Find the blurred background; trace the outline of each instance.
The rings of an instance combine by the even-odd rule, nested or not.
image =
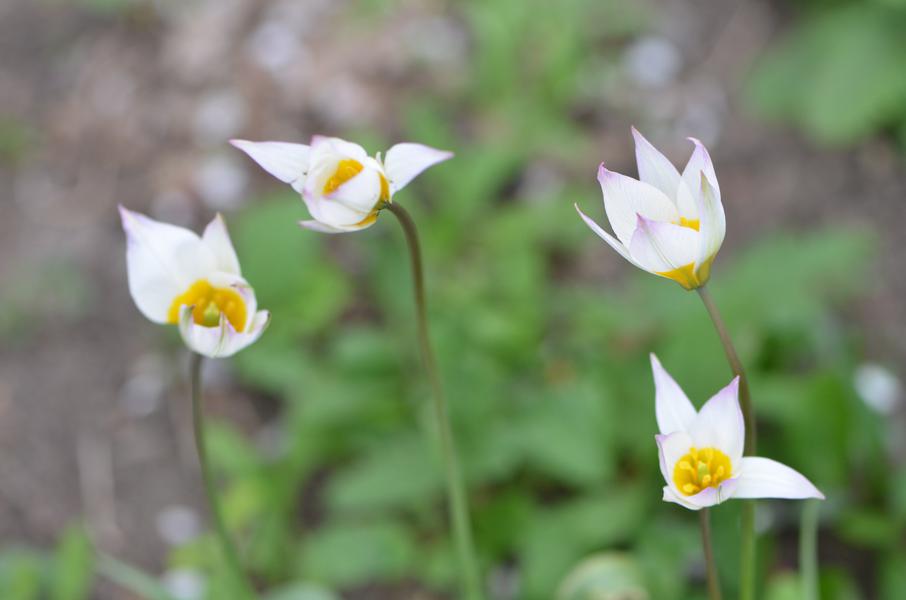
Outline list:
[[[456,151],[456,159],[431,170],[395,198],[414,214],[424,239],[433,332],[468,481],[481,560],[493,599],[606,598],[674,600],[705,597],[695,515],[662,502],[648,352],[655,351],[698,405],[731,379],[719,343],[695,294],[636,271],[581,224],[572,205],[603,219],[597,165],[636,175],[629,126],[634,124],[680,166],[691,153],[690,134],[706,141],[716,162],[729,229],[710,286],[749,370],[761,430],[760,453],[804,471],[827,495],[820,517],[821,598],[840,599],[906,598],[906,451],[901,377],[906,356],[906,168],[906,4],[903,0],[775,1],[679,0],[269,0],[3,0],[0,11],[0,598],[6,600],[229,599],[208,525],[191,437],[186,352],[175,332],[146,322],[129,298],[117,204],[198,230],[219,210],[226,216],[247,277],[274,318],[262,341],[232,360],[208,361],[206,376],[213,459],[223,482],[228,519],[260,588],[280,600],[453,599],[456,573],[445,527],[442,477],[433,448],[427,392],[414,343],[410,280],[403,239],[392,217],[357,235],[323,236],[296,227],[307,214],[299,198],[226,143],[231,136],[305,142],[316,132],[359,140],[371,153],[409,139]],[[799,502],[763,502],[758,507],[764,599],[797,600]],[[725,591],[736,593],[738,506],[713,511]],[[589,556],[600,597],[563,580]]]

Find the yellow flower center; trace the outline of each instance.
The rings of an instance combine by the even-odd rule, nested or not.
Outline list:
[[[192,306],[193,319],[196,324],[207,327],[215,327],[219,325],[220,315],[223,314],[237,332],[242,332],[245,327],[247,316],[247,308],[245,302],[240,294],[232,288],[214,287],[205,279],[200,279],[191,285],[187,291],[174,299],[168,313],[168,322],[174,324],[178,322],[180,309],[183,305]]]
[[[675,485],[684,495],[691,496],[709,487],[716,487],[732,475],[732,468],[730,458],[721,451],[715,448],[708,448],[698,449],[694,447],[676,463],[673,475]]]
[[[696,231],[700,231],[700,219],[688,219],[681,216],[679,223],[680,226],[685,227],[692,229]]]
[[[326,196],[334,192],[342,185],[360,173],[364,168],[361,163],[353,159],[344,159],[339,162],[335,171],[328,179],[323,188],[322,194]],[[376,221],[378,213],[385,203],[390,202],[390,196],[389,185],[383,173],[379,173],[381,188],[379,199],[369,214],[363,220],[355,224],[358,226],[364,226],[369,225]]]
[[[323,189],[323,195],[328,195],[336,191],[342,185],[360,173],[364,168],[361,163],[353,159],[344,159],[339,162],[336,170],[326,182]]]

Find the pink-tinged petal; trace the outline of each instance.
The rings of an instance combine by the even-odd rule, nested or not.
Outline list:
[[[452,152],[439,150],[425,145],[414,143],[402,143],[392,146],[387,152],[384,161],[384,168],[390,186],[391,194],[395,193],[404,187],[416,176],[431,166],[447,160],[454,156]]]
[[[678,431],[688,432],[696,418],[696,411],[691,402],[678,384],[662,366],[657,357],[652,352],[650,356],[655,385],[656,401],[656,417],[660,433],[669,434]]]
[[[726,220],[724,210],[719,195],[706,174],[702,171],[701,178],[701,194],[697,196],[696,202],[700,221],[700,244],[699,253],[696,263],[701,266],[712,260],[719,250],[724,240],[726,229]]]
[[[733,497],[737,497],[736,491],[738,482],[734,479],[723,481],[717,488],[709,487],[694,495],[688,496],[682,494],[669,486],[665,486],[663,492],[663,501],[679,504],[688,509],[696,511],[701,509],[710,507],[721,503]]]
[[[677,431],[666,435],[656,435],[655,438],[658,448],[659,458],[659,464],[662,474],[668,486],[675,489],[673,474],[676,464],[682,457],[688,453],[693,446],[692,439],[685,431]],[[678,489],[675,493],[679,494]]]
[[[699,232],[690,228],[663,222],[649,220],[642,215],[638,215],[636,229],[629,244],[630,254],[644,269],[654,273],[661,274],[674,271],[694,262],[698,254],[699,246]]]
[[[166,323],[173,300],[185,291],[197,280],[204,277],[217,266],[215,257],[198,235],[188,229],[156,221],[146,216],[119,206],[122,224],[127,237],[127,271],[130,293],[140,311],[149,319],[158,323]]]
[[[266,171],[281,181],[291,184],[296,190],[300,191],[309,168],[310,149],[308,145],[274,141],[256,142],[234,139],[230,143],[247,154]]]
[[[240,333],[235,330],[223,314],[217,327],[206,327],[196,324],[193,319],[191,306],[183,306],[180,311],[179,329],[183,340],[192,351],[210,358],[223,358],[231,356],[258,340],[270,322],[270,314],[267,310],[256,313],[249,328],[244,332]]]
[[[735,473],[738,472],[743,452],[745,433],[744,421],[738,398],[739,390],[739,377],[735,377],[732,382],[707,401],[695,418],[690,428],[690,432],[695,446],[701,448],[713,447],[719,449],[729,457]]]
[[[809,480],[797,471],[788,466],[770,459],[758,457],[745,457],[741,460],[738,488],[735,495],[738,498],[769,498],[800,499],[813,498],[824,499],[825,497]]]
[[[682,178],[694,196],[700,195],[701,185],[701,175],[703,172],[714,188],[716,197],[720,199],[720,189],[712,161],[708,152],[702,142],[695,138],[689,138],[695,146],[692,154],[682,174]]]
[[[307,229],[323,233],[333,234],[354,232],[372,226],[375,221],[359,226],[337,227],[313,220],[308,220],[306,221],[300,221],[299,225]]]
[[[678,504],[690,510],[699,510],[699,507],[690,503],[686,500],[686,496],[677,491],[670,486],[664,486],[663,491],[662,500],[666,502]]]
[[[202,236],[202,241],[208,246],[215,258],[219,270],[237,275],[241,275],[240,267],[237,255],[233,246],[224,220],[221,214],[218,213],[206,227]]]
[[[680,174],[673,164],[644,137],[636,128],[632,126],[632,133],[635,143],[635,151],[640,180],[658,189],[672,200],[676,201],[681,179]]]
[[[648,184],[606,169],[603,163],[599,166],[598,179],[601,186],[606,213],[611,226],[616,236],[624,245],[629,246],[637,225],[638,214],[653,221],[673,222],[678,221],[679,217],[675,204],[663,192]]]
[[[686,497],[687,502],[699,508],[707,508],[721,503],[735,496],[738,488],[738,479],[728,479],[719,484],[717,487],[708,487],[696,494]]]
[[[635,266],[639,267],[638,263],[633,259],[624,245],[604,230],[593,220],[581,211],[576,203],[575,208],[583,220],[593,231],[624,258]]]

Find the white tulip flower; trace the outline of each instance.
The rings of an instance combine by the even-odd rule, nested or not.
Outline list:
[[[804,476],[788,466],[767,458],[743,456],[745,426],[738,399],[738,377],[716,394],[698,412],[672,377],[665,371],[653,353],[651,358],[656,390],[656,416],[660,434],[656,436],[661,472],[667,484],[663,489],[663,500],[694,510],[710,507],[729,499],[775,498],[796,499],[816,498],[824,499],[824,495]]]
[[[640,181],[606,169],[602,162],[597,177],[602,189],[605,212],[615,235],[609,234],[576,206],[580,215],[590,228],[629,262],[646,271],[675,281],[688,290],[699,288],[708,281],[712,263],[725,237],[726,223],[719,186],[711,159],[705,146],[697,139],[689,138],[696,147],[681,175],[670,161],[633,128]]]
[[[452,157],[452,153],[413,143],[399,143],[390,148],[382,160],[380,153],[371,158],[360,145],[337,138],[315,136],[310,145],[272,141],[254,142],[243,140],[231,140],[232,144],[247,154],[270,174],[293,187],[302,197],[313,219],[300,222],[303,227],[327,233],[339,233],[361,230],[374,224],[381,209],[392,200],[394,194],[404,187],[416,176],[427,168]]]
[[[201,237],[188,229],[156,221],[142,214],[130,211],[121,206],[120,213],[127,240],[127,265],[129,290],[138,309],[152,322],[164,324],[177,324],[183,340],[191,350],[211,358],[230,356],[257,340],[269,324],[269,311],[258,311],[254,291],[241,275],[239,263],[223,219],[219,214],[209,223]]]

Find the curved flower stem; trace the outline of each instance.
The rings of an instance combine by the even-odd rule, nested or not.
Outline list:
[[[817,547],[818,527],[820,505],[818,500],[807,500],[803,505],[802,511],[801,524],[799,554],[800,570],[802,582],[802,600],[819,600]]]
[[[199,354],[192,353],[190,369],[194,435],[196,448],[202,473],[205,492],[215,525],[216,531],[224,560],[234,581],[235,586],[241,593],[241,597],[245,599],[255,598],[253,588],[241,566],[236,548],[229,536],[222,514],[208,458],[206,443],[204,423],[204,415],[201,404],[202,400],[201,367],[204,358]]]
[[[709,600],[721,600],[721,594],[718,574],[714,558],[711,540],[710,513],[708,508],[703,508],[699,512],[703,548],[706,565],[707,580]]]
[[[723,345],[727,359],[733,373],[739,377],[739,399],[745,425],[745,439],[744,454],[750,456],[756,453],[757,433],[747,376],[718,309],[706,287],[702,286],[697,289]],[[741,541],[740,600],[754,600],[756,561],[756,544],[754,528],[754,501],[747,500],[743,502],[741,518]]]
[[[464,597],[470,600],[481,600],[483,596],[476,561],[467,501],[448,415],[447,405],[429,336],[422,257],[416,226],[408,212],[397,203],[391,203],[386,206],[398,220],[404,232],[409,250],[413,280],[420,351],[432,392],[434,414],[440,439],[446,475],[449,515],[453,528],[463,582]]]

